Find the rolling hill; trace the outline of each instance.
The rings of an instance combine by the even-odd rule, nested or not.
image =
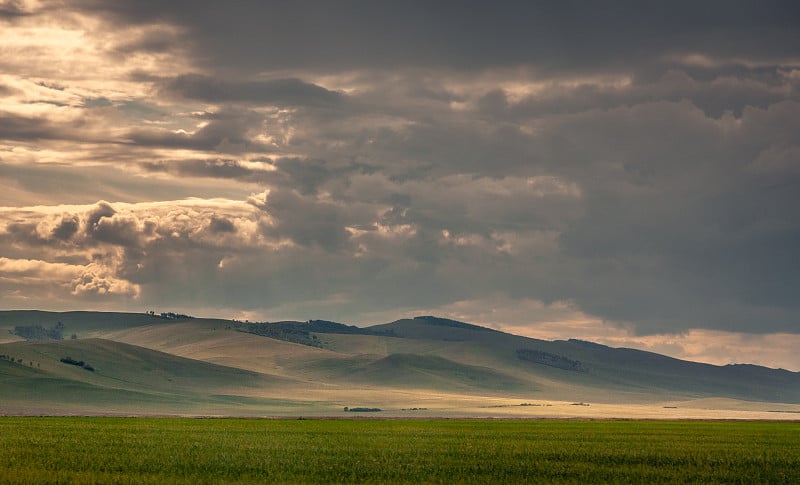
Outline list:
[[[329,415],[349,405],[366,405],[398,410],[426,404],[445,414],[458,414],[458,409],[488,409],[514,402],[589,402],[608,405],[665,403],[724,399],[742,402],[800,404],[800,373],[751,365],[720,366],[684,361],[644,351],[609,347],[579,340],[549,341],[527,338],[453,320],[425,316],[362,328],[327,321],[260,323],[252,324],[225,320],[129,313],[0,311],[0,414],[197,414],[254,415],[294,413]]]

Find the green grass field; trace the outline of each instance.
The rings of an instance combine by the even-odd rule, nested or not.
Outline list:
[[[455,421],[301,420],[134,418],[5,418],[0,418],[0,483],[443,483],[677,483],[800,483],[800,422],[543,421]]]

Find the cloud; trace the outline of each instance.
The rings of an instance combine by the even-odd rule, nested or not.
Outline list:
[[[138,298],[141,289],[136,285],[124,280],[105,274],[103,268],[90,265],[88,268],[82,270],[70,283],[72,288],[71,294],[81,297],[89,296],[94,297],[101,297],[109,295],[113,296],[120,295],[127,297]]]
[[[56,139],[64,138],[68,131],[55,126],[46,119],[20,116],[9,113],[0,112],[0,122],[3,126],[3,138],[6,140],[16,140],[23,141],[27,140]]]
[[[238,82],[223,81],[199,74],[184,74],[165,81],[162,88],[166,93],[177,95],[182,97],[214,103],[229,102],[248,102],[285,107],[298,106],[323,106],[336,103],[341,100],[342,95],[314,84],[306,83],[296,78],[277,79],[264,81]]]
[[[61,263],[50,263],[42,261],[30,260],[18,260],[6,258],[0,258],[0,263],[5,274],[13,274],[29,278],[41,278],[44,273],[51,272],[57,277],[62,277],[71,275],[73,270],[72,266]]]
[[[16,247],[19,254],[37,255],[36,259],[16,257],[3,258],[0,264],[3,269],[2,289],[25,288],[32,293],[48,294],[65,305],[72,296],[77,297],[76,304],[90,298],[99,304],[119,302],[119,298],[134,298],[160,291],[153,283],[170,281],[186,285],[185,277],[191,279],[199,275],[191,268],[207,268],[205,261],[209,255],[217,255],[214,264],[225,254],[248,248],[256,249],[270,246],[258,233],[257,212],[248,204],[222,200],[188,200],[148,204],[113,204],[102,201],[90,206],[33,207],[0,212],[0,242],[7,247]],[[173,268],[174,274],[160,274]]]
[[[358,206],[347,206],[315,197],[303,197],[293,191],[278,189],[273,189],[269,194],[263,207],[275,222],[263,228],[264,233],[275,238],[288,238],[301,245],[318,245],[329,250],[336,250],[346,243],[348,236],[346,227],[350,225],[357,225],[370,222],[369,215]]]
[[[796,54],[790,46],[798,43],[793,19],[797,18],[797,7],[793,2],[775,1],[766,6],[738,5],[732,8],[727,2],[714,2],[701,10],[692,2],[672,2],[668,7],[634,2],[588,5],[506,3],[499,5],[471,2],[457,6],[413,1],[400,4],[353,1],[333,6],[326,2],[281,5],[280,10],[258,2],[239,2],[229,5],[171,2],[164,4],[133,2],[86,2],[86,8],[98,12],[123,25],[134,23],[143,24],[165,19],[185,28],[196,57],[203,65],[257,71],[261,65],[276,69],[348,70],[362,67],[395,68],[413,65],[428,67],[441,66],[466,69],[532,64],[546,70],[602,70],[615,65],[632,65],[650,62],[654,54],[696,50],[699,45],[715,56],[753,57],[768,51],[774,56]],[[234,31],[221,31],[217,25],[236,25]],[[732,42],[733,36],[749,42]]]
[[[188,131],[183,129],[173,130],[162,128],[136,128],[130,131],[126,136],[132,143],[141,146],[150,146],[170,148],[184,148],[202,151],[231,151],[236,152],[248,149],[259,151],[266,149],[262,145],[252,140],[251,134],[258,129],[259,116],[254,113],[240,110],[231,110],[223,112],[207,113],[194,117],[200,118],[192,131]]]
[[[246,179],[253,175],[253,172],[245,167],[236,160],[230,159],[207,159],[205,160],[181,160],[154,162],[147,162],[140,164],[144,169],[151,172],[168,172],[179,176],[202,177],[221,179]]]
[[[193,314],[195,304],[212,311],[367,322],[370,317],[441,311],[462,319],[517,328],[561,324],[565,335],[605,329],[610,337],[653,346],[660,335],[675,353],[690,354],[688,341],[664,337],[699,332],[797,333],[799,192],[800,64],[796,4],[778,1],[756,6],[713,2],[699,9],[694,3],[589,5],[377,3],[372,2],[284,4],[279,8],[259,2],[86,2],[63,4],[9,4],[0,54],[0,123],[0,249],[7,260],[48,263],[59,277],[48,280],[44,270],[33,281],[17,270],[4,284],[3,302],[15,302],[15,284],[48,305],[75,308],[87,301],[113,308],[129,299],[151,306],[164,305]],[[704,355],[723,355],[708,344]]]
[[[46,295],[58,301],[65,302],[74,296],[84,302],[103,297],[120,298],[138,298],[140,290],[138,286],[123,279],[116,278],[102,265],[91,263],[86,266],[26,259],[11,259],[3,257],[0,261],[0,270],[4,275],[0,280],[0,289],[5,299],[14,300],[19,291],[30,292]]]
[[[11,87],[0,84],[0,96],[6,97],[18,93],[15,89],[11,88]]]
[[[73,215],[64,217],[63,217],[56,227],[54,227],[51,233],[51,237],[58,240],[65,241],[70,239],[78,232],[79,226],[79,220],[77,216]]]
[[[28,16],[33,14],[29,10],[25,8],[24,2],[11,0],[0,3],[0,20],[11,21],[19,18]]]
[[[87,214],[85,223],[87,236],[94,241],[111,244],[124,247],[135,247],[139,245],[139,225],[137,220],[133,215],[127,214],[118,214],[108,202],[100,201],[96,207]]]
[[[593,109],[610,109],[649,102],[689,100],[711,117],[718,118],[728,110],[738,117],[747,106],[765,108],[790,96],[795,89],[795,82],[775,69],[754,72],[743,68],[731,73],[712,72],[694,74],[684,67],[674,67],[650,76],[639,76],[628,73],[579,78],[569,77],[537,83],[530,93],[517,94],[512,88],[499,87],[479,97],[476,102],[477,108],[487,115],[499,120],[525,120],[558,113],[576,113]]]
[[[235,233],[236,229],[235,225],[228,218],[220,217],[212,216],[212,217],[209,223],[209,230],[213,233]]]
[[[619,177],[582,185],[588,202],[586,216],[571,226],[561,237],[563,252],[586,271],[613,283],[604,292],[588,285],[576,299],[585,310],[617,320],[636,322],[643,330],[652,331],[700,321],[714,328],[750,328],[757,314],[769,315],[769,323],[760,323],[776,330],[788,330],[796,326],[794,298],[790,296],[794,271],[780,272],[776,268],[792,262],[786,250],[797,242],[795,201],[789,187],[798,182],[784,179],[783,187],[771,176],[755,177],[744,168],[760,148],[770,144],[765,136],[751,136],[749,122],[776,109],[779,105],[765,111],[748,108],[737,125],[693,115],[694,107],[676,105],[667,110],[654,106],[623,110],[624,117],[602,115],[606,120],[597,136],[610,141],[624,135],[634,140],[610,151]],[[637,154],[638,143],[646,139],[640,131],[660,134],[648,144],[649,159]],[[788,120],[772,137],[782,141],[782,134],[797,122]],[[660,113],[660,121],[646,114],[653,108]],[[580,130],[578,139],[596,145]],[[650,123],[669,124],[657,131]],[[619,126],[614,119],[631,119]],[[669,139],[681,146],[668,146]]]

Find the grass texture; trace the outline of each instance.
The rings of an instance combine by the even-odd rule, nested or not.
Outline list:
[[[10,484],[77,483],[561,483],[800,483],[800,422],[535,421],[455,420],[435,421],[199,419],[163,418],[30,418],[0,417],[0,482]]]

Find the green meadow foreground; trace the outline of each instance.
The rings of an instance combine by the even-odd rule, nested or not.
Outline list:
[[[0,449],[0,483],[267,483],[498,483],[547,482],[580,483],[613,482],[664,483],[669,482],[800,483],[800,422],[600,421],[443,420],[272,420],[248,419],[109,418],[0,418],[3,445]]]

